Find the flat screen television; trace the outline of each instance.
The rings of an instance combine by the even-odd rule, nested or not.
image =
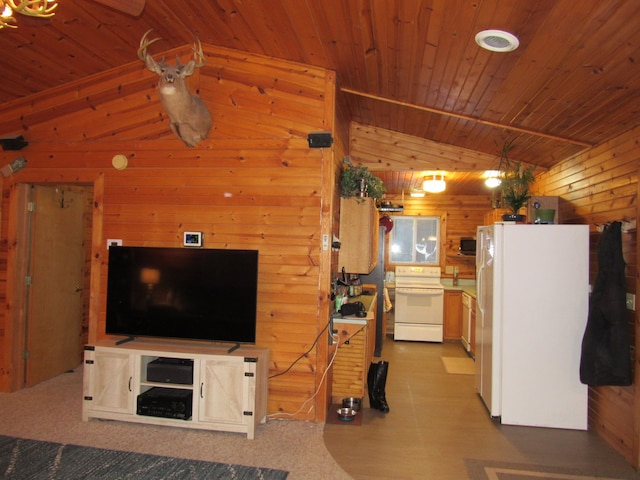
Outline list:
[[[258,252],[254,250],[113,246],[109,250],[106,320],[106,334],[121,335],[131,338],[140,336],[200,340],[235,343],[255,343],[256,333],[257,282],[258,274]]]

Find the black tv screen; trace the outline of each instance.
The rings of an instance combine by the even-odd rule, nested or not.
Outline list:
[[[258,274],[258,251],[251,250],[113,246],[109,250],[106,320],[106,334],[133,337],[142,336],[201,340],[217,342],[255,343],[256,333],[257,282]]]

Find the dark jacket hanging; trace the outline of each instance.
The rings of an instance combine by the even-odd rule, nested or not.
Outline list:
[[[582,383],[593,386],[604,385],[614,385],[625,386],[631,384],[630,336],[626,310],[626,283],[624,274],[626,265],[622,253],[621,222],[615,222],[605,227],[598,245],[598,274],[590,297],[588,319],[582,343],[582,352],[580,366],[580,378]]]

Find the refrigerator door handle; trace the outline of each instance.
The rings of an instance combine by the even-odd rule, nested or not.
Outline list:
[[[477,293],[476,304],[477,310],[481,313],[480,318],[484,324],[484,320],[483,287],[483,282],[482,282],[484,267],[480,265],[477,272],[477,280],[476,278],[477,286]]]

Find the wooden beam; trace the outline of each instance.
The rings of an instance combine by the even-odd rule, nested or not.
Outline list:
[[[594,144],[589,143],[564,137],[560,137],[542,132],[522,128],[511,125],[506,125],[466,115],[459,114],[439,109],[419,105],[370,94],[344,87],[340,89],[345,93],[351,94],[375,100],[394,104],[405,107],[424,111],[435,114],[442,115],[464,120],[478,123],[507,130],[511,130],[521,133],[555,140],[589,148],[594,146]]]

